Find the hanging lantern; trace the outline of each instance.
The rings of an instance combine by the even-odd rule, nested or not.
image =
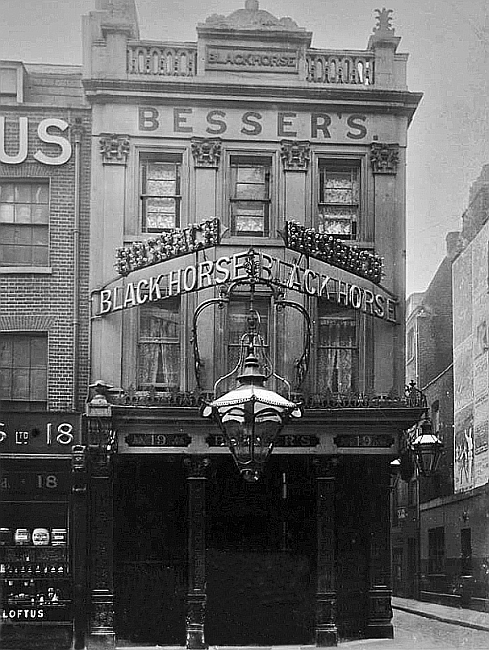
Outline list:
[[[416,464],[420,475],[427,477],[432,475],[436,472],[443,448],[443,444],[439,438],[433,433],[431,419],[425,418],[420,426],[421,432],[413,441],[411,447],[414,454]]]

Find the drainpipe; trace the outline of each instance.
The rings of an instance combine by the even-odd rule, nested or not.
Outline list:
[[[80,243],[79,239],[80,223],[80,196],[81,174],[81,142],[83,133],[82,118],[76,118],[72,130],[74,141],[74,211],[73,246],[73,327],[72,335],[73,339],[72,394],[72,410],[76,412],[78,405],[78,398],[79,382],[78,377],[79,367],[79,334],[80,326],[79,311],[80,289],[80,279],[79,275],[80,267],[79,259],[80,255]],[[80,438],[77,442],[81,445],[81,431]]]

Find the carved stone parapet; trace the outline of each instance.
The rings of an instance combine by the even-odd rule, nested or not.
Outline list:
[[[370,161],[372,168],[373,174],[396,174],[397,172],[399,161],[399,153],[400,149],[398,144],[390,144],[374,142],[371,145]]]
[[[100,152],[102,156],[103,165],[126,165],[130,147],[130,141],[128,135],[112,134],[103,134],[100,138]]]
[[[221,140],[218,138],[193,138],[191,142],[191,148],[194,159],[195,167],[214,168],[218,168],[219,166],[221,154]]]
[[[283,165],[285,171],[308,171],[310,160],[310,141],[303,141],[281,140],[281,157]]]

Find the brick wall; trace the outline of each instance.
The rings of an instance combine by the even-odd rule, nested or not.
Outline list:
[[[73,303],[74,278],[73,255],[73,232],[75,224],[75,149],[71,126],[79,119],[84,130],[81,147],[80,226],[80,302],[79,317],[80,325],[78,355],[78,395],[76,407],[80,408],[87,391],[89,354],[88,345],[89,305],[88,271],[89,255],[90,152],[90,110],[84,107],[68,109],[61,107],[21,106],[0,108],[0,115],[6,118],[6,133],[5,152],[10,155],[18,153],[19,133],[19,117],[28,117],[28,158],[21,164],[0,164],[0,179],[48,179],[50,184],[49,237],[49,265],[52,272],[15,272],[5,267],[0,267],[0,331],[25,330],[44,331],[48,333],[48,410],[68,410],[72,408],[74,342],[73,333],[74,308]],[[32,156],[39,148],[47,155],[59,155],[59,145],[40,142],[37,133],[37,124],[48,116],[64,119],[71,127],[61,134],[72,141],[73,151],[69,162],[59,166],[39,164]]]

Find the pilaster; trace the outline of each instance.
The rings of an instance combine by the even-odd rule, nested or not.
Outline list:
[[[205,554],[206,542],[205,533],[206,471],[210,462],[208,458],[202,457],[190,457],[184,460],[187,471],[188,489],[188,579],[187,602],[186,631],[186,644],[188,649],[200,649],[209,647],[205,644],[204,631],[206,604],[206,563]]]
[[[335,489],[337,458],[333,457],[319,458],[315,459],[317,494],[317,581],[316,604],[316,627],[315,631],[316,647],[327,647],[336,646],[338,642],[338,632],[336,623],[337,609],[337,602],[335,566],[335,549],[336,543],[335,520]]]

